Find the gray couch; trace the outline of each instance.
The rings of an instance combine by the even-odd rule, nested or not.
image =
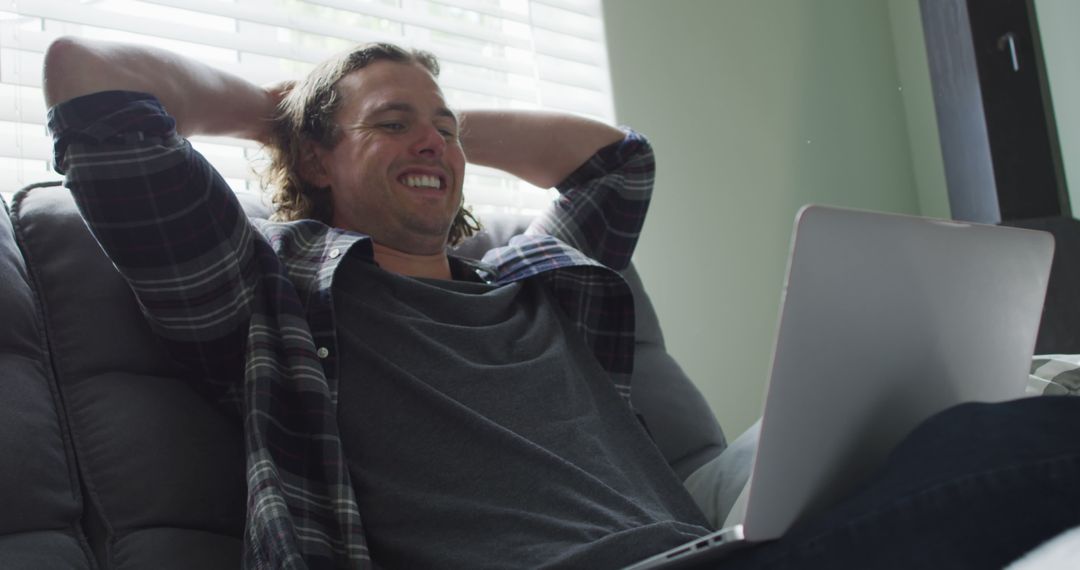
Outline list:
[[[191,386],[195,379],[157,344],[143,320],[132,295],[86,229],[68,192],[52,183],[25,188],[15,196],[8,215],[0,215],[0,411],[0,569],[238,569],[245,510],[244,467],[239,419],[225,416],[201,398]],[[684,479],[726,447],[724,436],[701,396],[665,350],[656,316],[632,268],[626,275],[635,290],[638,315],[638,339],[633,399],[656,443],[676,472]],[[487,220],[489,229],[461,249],[476,252],[508,238],[522,223],[521,219]],[[256,197],[244,198],[249,215],[265,216],[268,210]]]

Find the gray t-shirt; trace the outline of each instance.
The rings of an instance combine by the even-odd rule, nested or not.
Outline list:
[[[339,269],[333,286],[342,369],[338,413],[344,449],[375,562],[386,568],[617,568],[707,533],[707,522],[550,294],[536,281],[496,287],[478,283],[413,279],[394,275],[362,261],[349,260]]]

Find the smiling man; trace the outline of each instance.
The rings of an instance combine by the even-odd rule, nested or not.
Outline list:
[[[461,208],[465,158],[458,136],[458,118],[448,109],[432,73],[436,68],[413,63],[378,60],[341,78],[335,86],[341,98],[340,108],[328,120],[331,140],[322,144],[304,140],[307,161],[302,167],[307,172],[303,179],[315,187],[328,189],[333,211],[329,225],[370,235],[376,248],[375,259],[384,267],[408,256],[417,256],[419,275],[448,279],[450,275],[445,252],[450,226]],[[401,266],[397,273],[414,274],[411,270]]]
[[[633,299],[619,273],[630,260],[652,191],[653,161],[650,147],[639,134],[575,116],[543,112],[450,111],[436,80],[438,65],[434,56],[385,44],[365,45],[320,64],[303,80],[264,89],[170,53],[147,48],[66,38],[53,43],[46,56],[45,87],[57,164],[93,233],[132,287],[151,324],[180,360],[204,374],[217,399],[244,419],[248,470],[248,516],[245,565],[254,568],[343,568],[364,567],[457,568],[620,567],[708,532],[705,519],[627,404],[634,340]],[[446,248],[477,229],[461,202],[466,160],[506,171],[541,187],[557,186],[562,197],[522,235],[478,261],[450,257]],[[233,135],[260,141],[271,150],[276,222],[248,221],[224,181],[182,137],[194,134]]]

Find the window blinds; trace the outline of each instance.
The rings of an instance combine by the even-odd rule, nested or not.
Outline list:
[[[261,84],[302,77],[316,62],[358,43],[380,40],[428,50],[439,56],[443,71],[440,80],[449,104],[455,109],[480,108],[549,109],[569,111],[612,122],[613,114],[600,0],[0,0],[0,191],[8,194],[28,183],[59,177],[49,168],[50,140],[44,125],[46,111],[40,91],[43,54],[50,41],[62,35],[147,44],[173,50]],[[466,199],[478,213],[493,210],[533,212],[551,200],[551,191],[534,188],[498,171],[470,165],[465,183]],[[195,137],[192,144],[216,166],[237,192],[258,190],[257,165],[265,159],[255,143],[229,138]]]

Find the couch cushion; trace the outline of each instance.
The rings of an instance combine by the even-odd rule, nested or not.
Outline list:
[[[58,412],[59,401],[54,389],[41,323],[22,257],[16,246],[6,204],[0,206],[0,314],[4,323],[0,328],[0,460],[3,466],[0,470],[0,569],[90,568],[89,550],[78,526],[82,505],[74,459],[63,425],[63,416]]]
[[[622,273],[634,293],[636,332],[634,368],[631,391],[632,404],[642,416],[655,442],[676,474],[684,480],[700,467],[719,455],[727,446],[726,437],[704,397],[676,361],[667,351],[658,318],[635,268],[632,264]]]
[[[18,238],[35,281],[43,308],[45,328],[53,350],[55,374],[63,399],[87,500],[84,524],[97,559],[105,568],[147,568],[146,561],[155,557],[175,568],[238,568],[245,511],[244,457],[239,422],[211,406],[192,389],[193,378],[156,343],[129,289],[86,229],[66,188],[46,187],[25,192],[14,213]]]
[[[20,532],[15,534],[0,536],[0,566],[6,570],[83,570],[93,567],[87,552],[85,542],[70,532],[51,530]]]

